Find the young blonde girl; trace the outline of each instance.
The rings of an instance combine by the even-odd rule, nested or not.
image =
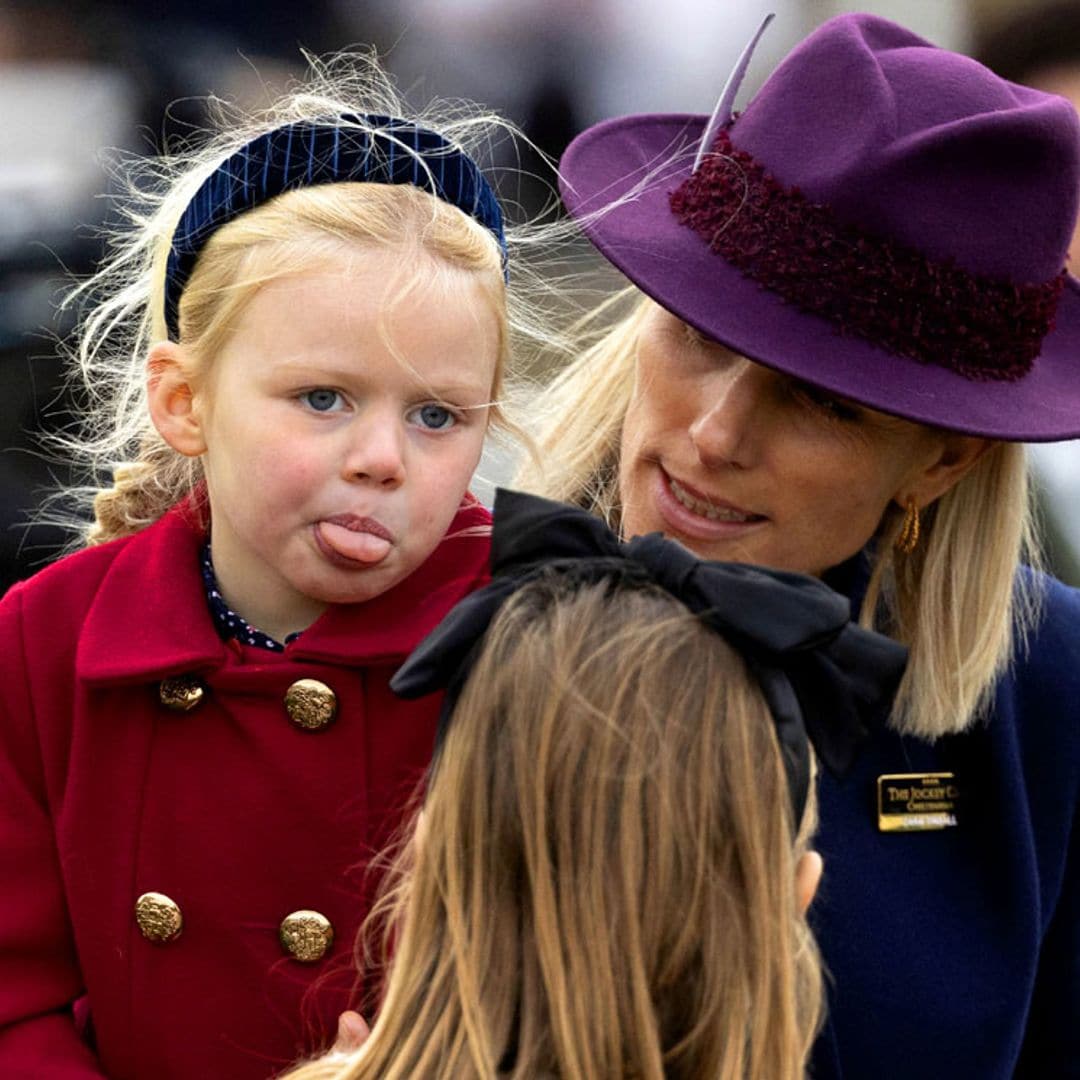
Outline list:
[[[104,270],[79,293],[88,304],[78,351],[88,419],[71,448],[111,483],[91,484],[94,514],[83,549],[9,592],[0,607],[4,670],[0,712],[0,1075],[46,1077],[265,1078],[328,1040],[341,1010],[356,1001],[350,947],[373,886],[364,871],[369,854],[383,845],[430,756],[437,703],[400,703],[387,688],[394,668],[451,605],[485,579],[489,515],[467,492],[488,428],[506,423],[498,405],[513,331],[527,328],[507,291],[508,242],[497,200],[468,151],[494,130],[484,117],[410,118],[371,62],[349,58],[315,69],[307,85],[252,121],[225,115],[221,134],[197,154],[154,162],[131,191],[128,229],[116,242]]]
[[[339,1053],[301,1067],[289,1080],[466,1077],[800,1078],[821,1011],[821,972],[804,914],[820,874],[820,859],[807,848],[816,815],[802,718],[790,705],[793,684],[808,714],[820,693],[836,726],[838,706],[822,683],[812,692],[796,673],[810,654],[858,639],[862,678],[896,682],[899,648],[885,646],[887,663],[871,654],[882,642],[845,625],[846,605],[816,581],[719,564],[703,565],[675,544],[652,538],[622,546],[585,512],[502,490],[496,498],[492,585],[464,601],[401,669],[393,686],[409,695],[449,684],[442,741],[418,824],[397,863],[397,887],[388,904],[392,964],[378,1020],[364,1045],[344,1060]],[[832,761],[829,739],[814,738]]]

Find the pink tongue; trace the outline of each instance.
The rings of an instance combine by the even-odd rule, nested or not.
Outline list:
[[[391,550],[391,542],[370,532],[360,531],[353,531],[343,526],[328,522],[321,522],[319,528],[323,539],[327,545],[340,555],[357,562],[373,564],[382,560]]]

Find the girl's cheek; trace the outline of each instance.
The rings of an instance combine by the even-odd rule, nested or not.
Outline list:
[[[260,455],[258,459],[243,465],[241,477],[249,487],[264,490],[285,490],[294,493],[313,488],[318,482],[326,479],[328,469],[325,465],[321,470],[294,448],[282,446],[270,453]]]

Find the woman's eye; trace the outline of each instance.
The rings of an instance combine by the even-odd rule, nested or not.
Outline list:
[[[723,347],[707,338],[693,327],[686,323],[680,321],[678,325],[681,332],[681,339],[680,344],[695,353],[700,352],[712,355],[718,352],[728,353]]]
[[[444,430],[453,426],[456,422],[456,417],[450,409],[440,405],[430,403],[419,407],[412,414],[415,421],[421,426],[429,430]]]
[[[323,388],[307,391],[300,395],[300,399],[312,409],[319,412],[339,411],[344,405],[341,394],[334,390]]]
[[[819,410],[836,419],[840,420],[851,421],[859,419],[860,415],[858,408],[841,399],[836,397],[825,391],[809,385],[803,385],[798,388],[801,396]]]
[[[682,330],[687,341],[691,346],[698,347],[706,344],[706,339],[694,328],[686,323],[682,323]]]

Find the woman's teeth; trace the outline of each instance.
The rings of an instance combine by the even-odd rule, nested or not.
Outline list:
[[[710,520],[716,520],[738,522],[748,522],[755,519],[756,515],[744,514],[731,509],[716,507],[707,501],[698,499],[692,496],[673,479],[669,477],[670,488],[678,502],[691,511]]]

